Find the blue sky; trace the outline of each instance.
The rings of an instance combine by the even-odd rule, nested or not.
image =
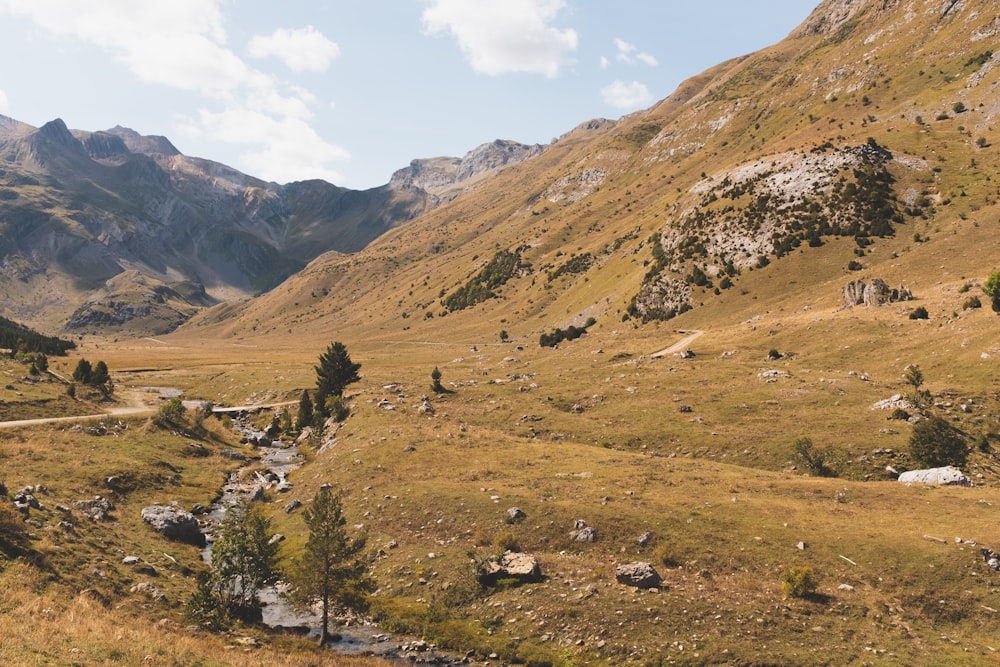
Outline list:
[[[280,183],[318,177],[352,189],[386,184],[392,172],[416,158],[463,154],[478,145],[499,138],[543,144],[594,117],[617,118],[667,97],[683,80],[723,60],[760,49],[782,39],[807,17],[820,0],[771,0],[765,5],[738,0],[679,2],[671,0],[286,0],[0,0],[0,113],[36,126],[58,117],[74,129],[97,131],[122,124],[141,133],[165,135],[185,154],[219,161],[253,175]]]

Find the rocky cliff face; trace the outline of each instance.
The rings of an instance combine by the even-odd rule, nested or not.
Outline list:
[[[505,140],[496,141],[478,146],[463,157],[443,157],[413,160],[408,167],[396,171],[390,180],[390,186],[403,189],[416,188],[432,194],[440,201],[451,200],[483,178],[505,167],[519,164],[542,153],[546,147],[538,144],[527,145]]]

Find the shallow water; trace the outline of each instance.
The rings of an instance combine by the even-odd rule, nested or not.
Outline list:
[[[340,636],[341,641],[329,644],[331,649],[344,655],[372,655],[408,663],[459,664],[465,662],[458,656],[437,651],[420,641],[384,634],[376,626],[359,623],[344,626],[332,622],[329,631]],[[240,482],[241,474],[250,466],[258,467],[263,466],[278,477],[279,483],[287,481],[287,476],[302,465],[304,461],[295,444],[275,440],[271,446],[256,447],[260,460],[252,460],[231,475],[224,486],[222,495],[201,518],[208,520],[202,529],[208,541],[202,553],[203,562],[210,563],[213,532],[221,523],[228,509],[253,497],[255,490],[253,485]],[[291,629],[306,636],[319,637],[320,614],[297,609],[282,596],[282,583],[261,589],[258,596],[262,603],[262,619],[264,624],[275,630]],[[254,431],[234,420],[234,426],[241,435],[253,440],[263,434]],[[295,497],[289,493],[288,500]]]

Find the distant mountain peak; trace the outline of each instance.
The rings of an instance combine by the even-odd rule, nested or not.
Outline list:
[[[142,135],[132,129],[118,125],[105,131],[106,133],[120,137],[131,152],[149,155],[177,156],[182,154],[166,137],[158,135]]]
[[[42,139],[70,148],[77,150],[82,150],[82,144],[70,131],[64,121],[60,117],[46,123],[38,129],[37,136]]]
[[[462,157],[439,157],[412,160],[409,166],[395,171],[390,180],[390,186],[398,188],[419,188],[444,201],[452,199],[483,177],[493,173],[504,167],[521,163],[543,152],[546,147],[540,144],[528,145],[508,140],[498,139],[475,148]]]

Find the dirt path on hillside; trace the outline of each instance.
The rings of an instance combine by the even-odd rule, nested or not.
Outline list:
[[[661,358],[671,354],[677,353],[690,346],[692,342],[702,336],[705,332],[701,330],[691,330],[689,331],[681,330],[677,332],[681,334],[686,334],[686,336],[676,343],[651,355],[652,358]]]

